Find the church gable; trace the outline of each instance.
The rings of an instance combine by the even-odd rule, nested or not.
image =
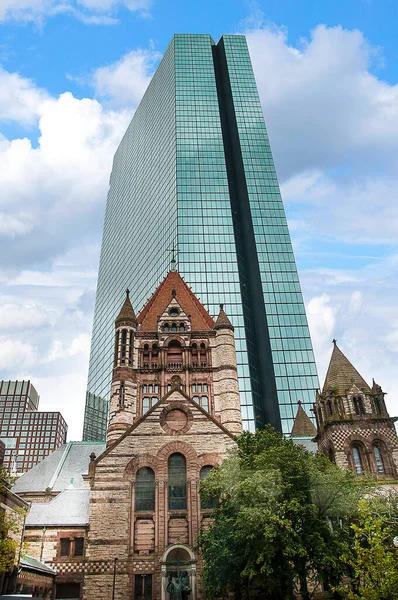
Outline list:
[[[159,286],[142,310],[138,317],[141,331],[156,331],[158,327],[157,319],[163,314],[173,298],[175,298],[185,314],[190,316],[192,330],[199,331],[206,331],[214,329],[214,321],[200,302],[193,293],[177,271],[171,271]]]
[[[182,439],[200,448],[200,441],[196,438],[208,437],[209,439],[217,437],[219,441],[214,441],[210,444],[216,449],[220,442],[219,437],[225,438],[228,447],[233,447],[235,444],[233,436],[215,419],[180,390],[175,389],[170,392],[145,414],[139,419],[111,446],[96,460],[98,464],[106,455],[118,454],[128,448],[135,453],[150,452],[156,447],[160,447],[172,439]],[[145,443],[150,437],[151,441],[148,448]],[[154,437],[160,438],[155,442]]]

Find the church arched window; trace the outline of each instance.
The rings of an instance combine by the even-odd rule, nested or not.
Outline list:
[[[137,471],[135,489],[135,511],[154,511],[155,507],[155,478],[154,471],[148,467],[142,467]]]
[[[179,326],[179,330],[180,332],[184,332],[185,331],[185,327],[184,323],[180,323]]]
[[[364,474],[363,461],[361,454],[361,449],[359,445],[355,444],[356,445],[353,445],[351,449],[351,453],[352,461],[355,473],[359,475]]]
[[[176,340],[172,340],[169,344],[167,350],[167,360],[168,366],[177,366],[182,364],[182,348],[180,342]]]
[[[163,327],[163,331],[166,333],[170,332],[169,331],[169,324],[167,323],[165,323]]]
[[[373,454],[376,466],[377,472],[379,474],[384,474],[385,472],[383,457],[383,453],[380,444],[375,444],[373,447]]]
[[[186,464],[185,457],[179,453],[173,453],[168,460],[168,504],[169,510],[185,510],[187,505],[186,498]]]
[[[332,404],[330,400],[327,400],[327,412],[329,416],[332,416],[333,413]]]
[[[172,323],[171,327],[171,331],[172,333],[176,333],[177,331],[177,325],[176,323]]]
[[[120,383],[119,394],[119,403],[120,407],[124,407],[125,397],[125,383],[123,382]]]
[[[204,465],[200,471],[200,480],[202,481],[207,478],[213,468],[213,466],[209,465]],[[216,504],[217,503],[213,500],[206,500],[201,498],[201,509],[210,509],[215,508]]]
[[[125,361],[127,345],[127,330],[125,329],[122,330],[121,341],[121,362],[124,363]]]
[[[364,414],[365,411],[364,410],[363,398],[360,396],[356,396],[358,397],[353,397],[353,401],[354,409],[355,414],[359,416]]]

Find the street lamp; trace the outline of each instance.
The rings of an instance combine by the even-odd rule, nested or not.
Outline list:
[[[116,578],[116,573],[118,557],[114,557],[114,564],[113,579],[113,583],[112,600],[116,599],[115,598],[115,594]]]

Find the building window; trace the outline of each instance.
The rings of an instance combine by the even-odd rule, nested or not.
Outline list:
[[[194,402],[197,402],[195,403],[200,404],[200,401],[199,396],[195,395],[196,396],[192,396],[194,397],[192,398]]]
[[[136,574],[134,584],[134,600],[152,600],[152,574]]]
[[[136,475],[135,498],[135,511],[155,511],[155,478],[154,471],[148,467],[143,467],[138,470]]]
[[[125,386],[124,382],[121,382],[119,390],[119,405],[122,407],[124,407],[125,395]]]
[[[201,404],[202,408],[208,412],[209,410],[209,405],[208,396],[202,396],[201,399]]]
[[[180,323],[179,327],[179,331],[182,332],[186,331],[185,330],[185,327],[183,323]]]
[[[177,331],[177,326],[174,322],[171,327],[171,331],[172,333],[176,333]]]
[[[83,556],[84,552],[84,537],[78,537],[76,538],[60,538],[60,556],[63,557]]]
[[[363,467],[360,449],[359,448],[358,446],[353,446],[351,450],[352,458],[354,469],[356,474],[360,475],[364,473]]]
[[[61,538],[60,543],[61,541],[60,548],[60,556],[68,556],[70,555],[71,541],[69,538]]]
[[[74,541],[74,556],[83,556],[84,546],[84,538],[75,538]]]
[[[359,415],[363,415],[365,411],[364,412],[363,398],[361,397],[353,397],[353,401],[354,409],[355,414],[359,416]]]
[[[169,312],[170,316],[174,317],[179,315],[179,310],[176,308],[171,308]]]
[[[126,354],[127,338],[127,330],[125,329],[122,330],[121,343],[121,353],[122,363],[126,362],[125,361]]]
[[[213,468],[213,467],[209,465],[205,465],[200,471],[200,480],[202,481],[207,478]],[[201,499],[201,509],[211,509],[215,508],[216,504],[217,503],[213,500],[209,500]]]
[[[167,323],[165,323],[163,327],[163,331],[166,333],[170,332],[169,331],[169,324]]]
[[[376,414],[381,414],[381,405],[380,400],[379,398],[375,398],[373,399],[374,405],[374,409]]]
[[[174,340],[169,343],[167,350],[167,363],[169,367],[174,367],[178,366],[182,364],[182,350],[181,343],[176,340]]]
[[[374,445],[373,449],[373,453],[375,461],[378,474],[384,474],[385,471],[382,456],[382,454],[379,447]]]
[[[142,404],[142,414],[144,414],[149,411],[150,407],[150,398],[146,396],[147,397],[143,397]]]
[[[185,457],[179,453],[173,453],[168,460],[168,506],[169,510],[186,510],[186,464]]]

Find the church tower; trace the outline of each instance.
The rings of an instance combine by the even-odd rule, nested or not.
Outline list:
[[[119,438],[134,421],[136,414],[137,384],[136,378],[134,345],[135,341],[135,334],[138,323],[129,297],[129,290],[126,290],[126,298],[115,323],[115,334],[114,363],[110,398],[109,419],[107,433],[107,446]]]
[[[385,395],[381,387],[374,382],[370,387],[333,340],[334,347],[322,392],[318,393],[314,407],[318,431],[315,439],[318,443],[319,450],[327,455],[342,468],[351,467],[358,475],[371,474],[380,479],[397,478],[398,460],[398,440],[394,424],[397,418],[389,416],[384,399]]]
[[[205,600],[201,577],[201,562],[194,546],[201,527],[206,527],[212,515],[212,507],[200,498],[200,483],[236,446],[235,436],[242,433],[242,428],[234,334],[234,328],[222,306],[215,322],[176,270],[172,270],[166,277],[136,317],[127,292],[126,298],[115,324],[114,365],[106,451],[90,462],[90,527],[82,600],[94,600],[112,597],[114,557],[117,561],[115,598],[131,598],[167,600],[173,597],[172,588],[185,585],[185,597],[191,600]]]

